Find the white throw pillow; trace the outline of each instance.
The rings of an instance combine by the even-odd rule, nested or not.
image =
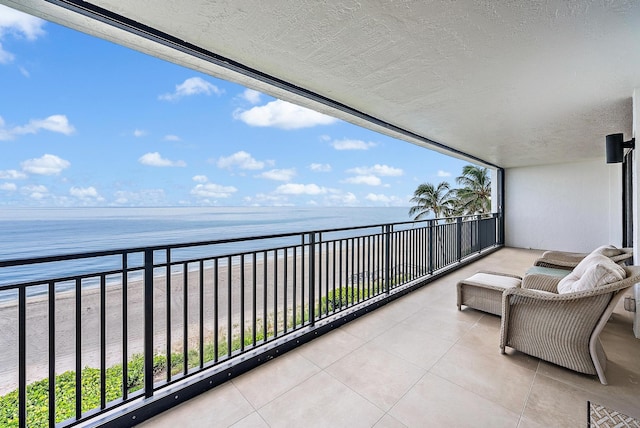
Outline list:
[[[626,277],[626,273],[624,269],[604,255],[598,254],[590,254],[577,265],[571,273],[564,278],[558,283],[557,290],[559,294],[588,290],[624,279]]]

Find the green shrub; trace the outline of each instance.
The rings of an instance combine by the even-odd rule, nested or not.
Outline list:
[[[48,378],[27,385],[27,427],[47,427],[49,406],[48,391]],[[56,404],[56,422],[62,422],[75,416],[76,390],[76,379],[74,371],[68,371],[56,376]],[[101,382],[99,368],[83,368],[81,377],[82,409],[83,413],[100,407]],[[351,287],[342,287],[321,300],[316,309],[317,313],[328,308],[332,311],[360,301],[368,295],[367,290],[357,290]],[[0,426],[10,428],[19,426],[18,415],[18,389],[0,397]],[[130,357],[127,366],[127,375],[126,388],[129,393],[137,391],[144,387],[144,355],[135,354]],[[123,375],[122,364],[117,364],[106,369],[105,376],[106,403],[123,397],[122,379]],[[239,334],[232,338],[230,352],[227,337],[221,336],[218,343],[217,358],[223,358],[241,349],[243,342],[245,348],[253,346],[253,329],[247,328],[244,333],[244,342]],[[166,378],[167,362],[167,355],[157,354],[153,356],[153,378]],[[309,319],[307,306],[293,313],[288,320],[288,328],[291,329]],[[184,371],[184,354],[181,352],[171,353],[171,375],[179,374]],[[257,344],[275,335],[272,323],[268,321],[266,335],[263,326],[257,326],[255,335]],[[190,349],[187,353],[187,369],[199,367],[200,361],[199,349]],[[203,349],[203,361],[207,363],[215,360],[215,348],[213,343],[206,343]]]

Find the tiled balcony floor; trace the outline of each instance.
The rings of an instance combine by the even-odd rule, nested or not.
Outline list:
[[[631,314],[618,307],[601,336],[609,360],[606,374],[610,385],[601,385],[595,376],[582,375],[508,349],[508,356],[499,353],[500,318],[467,308],[459,312],[456,306],[455,283],[481,269],[522,274],[542,252],[538,251],[506,248],[501,250],[379,309],[144,423],[145,427],[379,427],[584,427],[587,422],[587,400],[606,405],[630,416],[640,417],[640,340],[633,338]]]

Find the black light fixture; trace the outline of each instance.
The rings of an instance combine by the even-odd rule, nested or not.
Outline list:
[[[634,138],[624,143],[623,133],[618,133],[614,134],[606,135],[606,163],[620,163],[623,161],[624,149],[625,148],[635,149],[635,138]]]

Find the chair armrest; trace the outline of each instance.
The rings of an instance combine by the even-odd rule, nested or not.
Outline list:
[[[555,276],[540,274],[529,274],[524,276],[521,286],[521,288],[525,289],[540,290],[553,293],[557,293],[557,286],[562,278]]]
[[[623,248],[623,253],[619,255],[610,257],[613,261],[619,264],[624,265],[628,262],[632,262],[633,256],[633,248]]]
[[[576,253],[556,251],[545,251],[541,257],[537,259],[534,263],[535,266],[540,266],[544,267],[572,269],[578,265],[589,253]]]

